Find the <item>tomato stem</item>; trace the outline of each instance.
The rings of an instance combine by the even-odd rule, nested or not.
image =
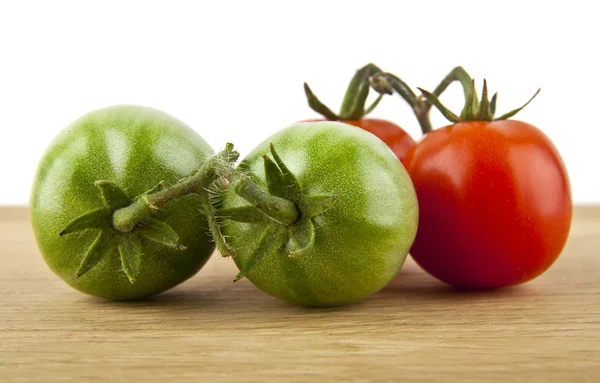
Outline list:
[[[365,105],[370,89],[370,77],[382,72],[376,65],[369,63],[357,71],[355,75],[352,79],[346,91],[339,114],[341,119],[350,120],[357,120],[362,118],[365,114]]]
[[[137,199],[129,206],[116,210],[113,216],[113,225],[116,230],[123,232],[131,232],[142,219],[149,216],[173,200],[189,194],[198,194],[209,199],[208,192],[208,188],[220,169],[223,168],[223,163],[230,164],[236,161],[239,156],[237,152],[232,150],[233,146],[229,144],[225,150],[208,159],[196,173],[190,177],[170,187],[160,190],[156,192],[144,195]]]
[[[339,120],[339,117],[316,97],[310,88],[307,83],[304,83],[304,88],[305,94],[307,98],[308,103],[311,109],[325,117],[327,120],[335,121]]]
[[[462,66],[457,66],[451,70],[437,86],[432,93],[434,95],[439,97],[453,82],[458,81],[463,88],[465,99],[465,103],[470,102],[471,97],[471,86],[473,81],[471,77]],[[431,102],[427,102],[424,98],[420,98],[425,105],[424,109],[427,114],[433,105]]]
[[[252,181],[234,168],[233,164],[239,158],[239,153],[233,150],[233,145],[227,144],[226,149],[208,159],[197,172],[190,177],[170,187],[141,195],[128,206],[115,210],[112,219],[112,224],[117,231],[128,233],[137,228],[144,219],[150,216],[171,201],[190,194],[195,194],[199,196],[201,201],[202,211],[206,217],[211,234],[221,255],[226,256],[234,255],[235,251],[226,242],[221,232],[221,225],[218,220],[226,217],[217,213],[213,200],[213,193],[223,192],[223,188],[232,186],[237,194],[248,201],[259,213],[286,227],[298,220],[300,214],[298,208],[292,201],[272,195],[262,190]]]
[[[371,78],[371,86],[380,93],[392,90],[399,94],[410,106],[414,113],[424,134],[428,132],[432,129],[429,117],[429,107],[422,99],[417,97],[416,95],[405,82],[398,77],[390,73],[379,73]]]
[[[257,185],[248,178],[243,178],[235,183],[235,192],[264,214],[281,224],[286,226],[295,222],[299,218],[299,213],[298,209],[294,203],[286,199],[277,197],[269,194],[260,189]]]
[[[365,108],[366,103],[371,87],[370,81],[371,77],[383,72],[376,65],[369,63],[357,71],[351,80],[345,93],[339,114],[335,113],[318,99],[307,84],[308,83],[304,83],[304,89],[310,108],[327,119],[332,121],[347,120],[359,120],[372,111],[378,104],[382,97],[382,93],[369,107]]]
[[[423,97],[427,95],[416,96],[415,94],[406,83],[396,76],[390,73],[378,73],[371,80],[372,87],[381,93],[387,89],[391,89],[398,93],[409,105],[412,109],[424,134],[429,133],[432,129],[430,118],[430,110],[437,98],[431,97]],[[458,66],[448,73],[432,93],[428,93],[428,95],[439,96],[447,89],[449,85],[455,81],[460,82],[464,88],[465,98],[469,103],[473,98],[471,84],[472,81],[470,76],[462,67]]]
[[[366,110],[364,111],[363,116],[364,117],[372,112],[377,106],[380,102],[383,97],[383,94],[380,94]]]

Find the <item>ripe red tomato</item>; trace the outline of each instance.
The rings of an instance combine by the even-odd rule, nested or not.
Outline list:
[[[355,120],[346,120],[342,119],[337,121],[357,127],[374,135],[384,142],[396,155],[401,162],[411,146],[415,146],[415,142],[409,134],[399,126],[389,121],[383,119],[367,118],[363,118]],[[326,119],[314,119],[306,121],[326,121]]]
[[[549,139],[537,128],[527,123],[513,120],[459,122],[433,131],[425,135],[421,141],[411,148],[403,161],[412,179],[417,193],[420,213],[417,235],[410,254],[421,267],[436,278],[453,285],[474,288],[494,288],[526,282],[544,273],[559,256],[567,240],[572,218],[571,190],[566,170],[559,153]]]

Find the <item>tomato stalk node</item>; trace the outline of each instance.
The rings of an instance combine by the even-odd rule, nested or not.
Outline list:
[[[220,173],[230,173],[229,166],[239,158],[239,153],[233,150],[233,145],[228,144],[225,149],[214,156],[209,158],[195,174],[188,178],[170,187],[152,193],[146,194],[137,199],[129,206],[116,210],[113,216],[113,224],[115,229],[122,232],[131,232],[143,218],[149,216],[155,211],[173,200],[189,194],[197,194],[204,197],[207,203],[209,198],[208,193],[208,188],[215,178],[224,175]]]
[[[380,72],[373,75],[370,81],[371,87],[380,93],[389,93],[395,91],[408,103],[416,117],[423,133],[426,134],[432,130],[429,114],[432,103],[424,94],[417,96],[405,82],[395,75],[387,72]],[[470,85],[472,81],[470,76],[461,66],[457,66],[450,72],[445,77],[435,89],[432,93],[436,96],[441,95],[452,82],[457,81],[461,83],[465,89],[465,97],[472,101],[472,97],[468,94]]]

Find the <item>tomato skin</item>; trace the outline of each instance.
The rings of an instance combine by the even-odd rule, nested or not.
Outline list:
[[[384,119],[366,118],[355,120],[340,120],[340,122],[354,126],[364,130],[376,136],[388,145],[398,158],[398,159],[402,161],[409,149],[416,144],[411,136],[403,129],[398,125]],[[305,120],[308,121],[327,121],[322,119],[315,119],[313,120]]]
[[[571,190],[566,170],[559,153],[547,137],[535,127],[527,123],[513,120],[488,122],[462,122],[429,132],[407,155],[404,163],[414,183],[418,198],[420,211],[418,232],[410,253],[417,263],[430,274],[449,284],[470,288],[495,288],[523,283],[532,280],[548,269],[561,253],[569,233],[572,216]]]
[[[124,188],[132,197],[142,193],[163,181],[172,184],[194,172],[213,151],[206,141],[182,122],[158,110],[138,106],[120,105],[92,111],[72,123],[54,139],[40,160],[32,189],[30,201],[30,218],[38,247],[50,269],[72,287],[84,293],[116,300],[134,299],[149,296],[171,288],[192,276],[207,262],[215,247],[206,234],[207,224],[199,212],[199,201],[192,195],[171,202],[154,216],[158,219],[167,222],[176,232],[187,249],[183,251],[172,249],[148,240],[143,240],[141,268],[137,280],[132,285],[123,271],[119,254],[116,249],[103,258],[98,264],[79,278],[75,278],[75,273],[84,254],[94,240],[98,230],[91,229],[58,237],[58,233],[73,219],[89,211],[103,207],[100,191],[94,184],[96,180],[109,180]]]
[[[359,300],[383,288],[396,275],[403,263],[416,233],[418,210],[416,196],[408,174],[392,152],[382,141],[362,130],[343,123],[326,121],[325,122],[299,123],[281,130],[265,140],[246,156],[238,168],[250,175],[255,182],[265,187],[265,176],[262,155],[269,153],[269,143],[273,143],[282,160],[296,176],[305,194],[338,194],[338,199],[331,209],[313,219],[316,228],[314,247],[306,254],[297,258],[289,258],[282,248],[262,260],[246,277],[262,291],[291,303],[306,306],[336,306]],[[234,262],[241,269],[247,264],[263,229],[261,225],[228,221],[223,227],[224,233],[237,253]],[[246,203],[232,192],[224,197],[224,206],[238,206]]]

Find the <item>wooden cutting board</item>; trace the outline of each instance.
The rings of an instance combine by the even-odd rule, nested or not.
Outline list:
[[[262,293],[245,280],[230,283],[237,270],[231,260],[214,256],[200,273],[180,286],[151,299],[134,303],[115,303],[81,294],[68,287],[46,267],[34,243],[25,208],[0,207],[0,381],[81,382],[89,381],[198,382],[358,381],[531,382],[600,382],[600,207],[577,207],[570,239],[562,256],[547,273],[527,285],[488,292],[467,292],[454,290],[426,275],[409,259],[395,280],[383,291],[359,303],[336,309],[309,309],[292,306]]]

